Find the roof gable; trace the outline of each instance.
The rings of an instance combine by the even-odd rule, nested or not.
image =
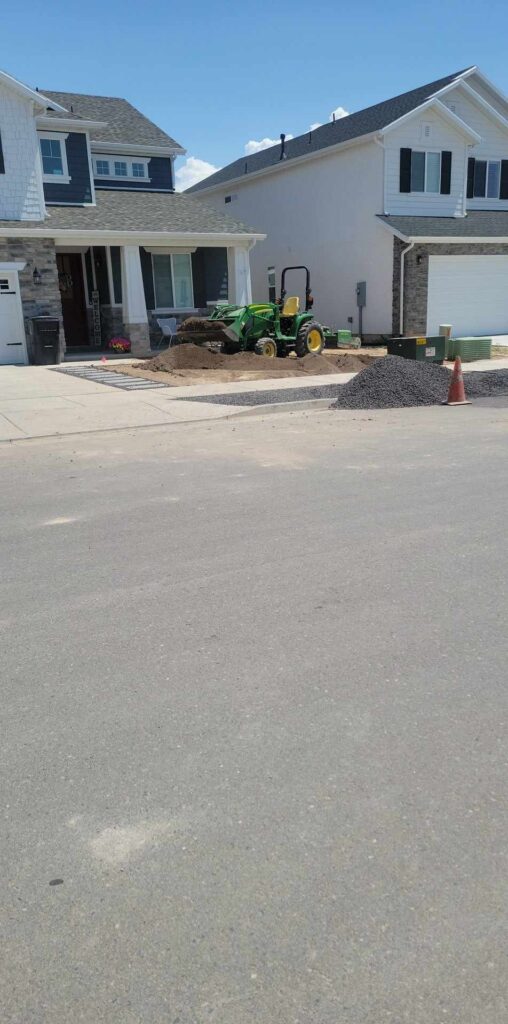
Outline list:
[[[6,72],[0,70],[0,83],[17,94],[32,102],[43,111],[48,104],[47,97],[36,89],[35,90],[21,82]],[[59,113],[65,113],[65,108],[59,105],[58,106]]]
[[[451,85],[467,72],[473,70],[469,68],[455,73],[354,113],[285,142],[285,162],[380,131],[390,124],[419,107],[441,90]],[[190,193],[213,187],[256,172],[280,165],[280,145],[276,146],[237,160],[187,190]]]
[[[61,92],[50,90],[45,93],[49,100],[64,107],[76,118],[106,123],[103,128],[93,130],[92,137],[94,141],[164,147],[176,151],[183,151],[182,147],[171,137],[146,117],[136,108],[123,98]],[[55,118],[61,116],[59,112],[55,111]]]

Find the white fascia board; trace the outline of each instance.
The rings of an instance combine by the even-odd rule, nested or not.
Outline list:
[[[91,144],[92,153],[102,154],[111,154],[139,156],[159,156],[168,157],[176,155],[184,155],[187,151],[180,147],[146,145],[112,142],[101,140],[94,140],[92,137]]]
[[[465,79],[465,78],[478,71],[477,66],[473,66],[458,76],[451,82],[434,93],[431,98],[438,98],[452,90]]]
[[[359,144],[363,144],[375,140],[381,133],[376,131],[308,153],[301,156],[279,161],[274,165],[241,175],[192,192],[186,190],[183,194],[198,198],[203,195],[218,191],[227,190],[235,185],[258,179],[266,175],[277,173],[314,160],[332,155]]]
[[[508,242],[508,236],[485,236],[480,237],[476,236],[424,236],[405,234],[380,218],[380,223],[392,234],[404,242],[412,242],[416,244],[453,244],[495,244]]]
[[[494,121],[505,130],[508,130],[508,120],[506,119],[470,86],[464,81],[460,81],[458,85],[462,91],[486,113],[490,119]]]
[[[477,66],[474,66],[466,72],[460,78],[465,80],[474,74],[476,74],[483,82],[483,83],[495,93],[503,103],[508,104],[508,96],[493,83]]]
[[[29,87],[4,71],[0,71],[0,83],[25,98],[30,100],[35,104],[43,109],[51,107],[57,111],[63,113],[67,112],[66,108],[56,103],[37,91]]]
[[[416,116],[420,116],[428,110],[434,110],[440,116],[447,121],[460,132],[472,141],[477,143],[481,142],[481,136],[436,98],[432,98],[391,123],[384,128],[382,132],[383,135],[387,133],[409,121]]]
[[[114,245],[160,245],[208,247],[219,245],[225,245],[233,247],[250,248],[253,243],[266,239],[266,234],[250,233],[241,234],[235,233],[211,233],[155,232],[61,229],[56,227],[32,228],[15,227],[6,228],[0,224],[0,233],[2,237],[22,237],[33,238],[46,237],[53,238],[56,244],[61,246],[67,243],[74,245],[87,244]]]
[[[36,127],[41,130],[59,131],[59,129],[76,132],[87,132],[94,129],[98,130],[107,127],[107,122],[101,122],[82,119],[62,118],[56,118],[44,114],[36,116]]]
[[[502,236],[488,236],[484,237],[470,236],[463,236],[459,237],[455,236],[408,236],[408,240],[413,241],[419,244],[444,244],[448,245],[461,244],[497,244],[502,243],[506,244],[508,241],[508,235]]]

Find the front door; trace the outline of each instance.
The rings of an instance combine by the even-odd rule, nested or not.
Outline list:
[[[27,360],[26,351],[26,343],[19,287],[19,281],[17,272],[0,270],[0,364],[26,364]]]
[[[82,257],[80,253],[57,253],[57,263],[62,309],[63,322],[67,349],[72,348],[81,348],[89,346],[89,334],[86,310],[83,277]]]

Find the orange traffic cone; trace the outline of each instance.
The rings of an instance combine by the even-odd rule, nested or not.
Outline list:
[[[453,406],[471,404],[469,400],[466,399],[461,361],[460,357],[456,357],[452,373],[448,396],[447,400],[441,404]]]

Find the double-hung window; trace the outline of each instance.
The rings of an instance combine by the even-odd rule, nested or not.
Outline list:
[[[40,138],[40,147],[43,171],[43,179],[47,182],[69,183],[70,179],[68,171],[66,148],[65,141],[67,135],[42,135]]]
[[[411,156],[411,192],[440,193],[441,162],[441,153],[437,152],[421,151],[413,150]]]
[[[498,199],[500,191],[501,165],[500,160],[475,160],[474,171],[474,181],[473,194],[474,198],[485,198]]]
[[[155,304],[157,310],[192,309],[194,305],[191,255],[187,253],[183,254],[160,254],[152,253],[152,262]]]

